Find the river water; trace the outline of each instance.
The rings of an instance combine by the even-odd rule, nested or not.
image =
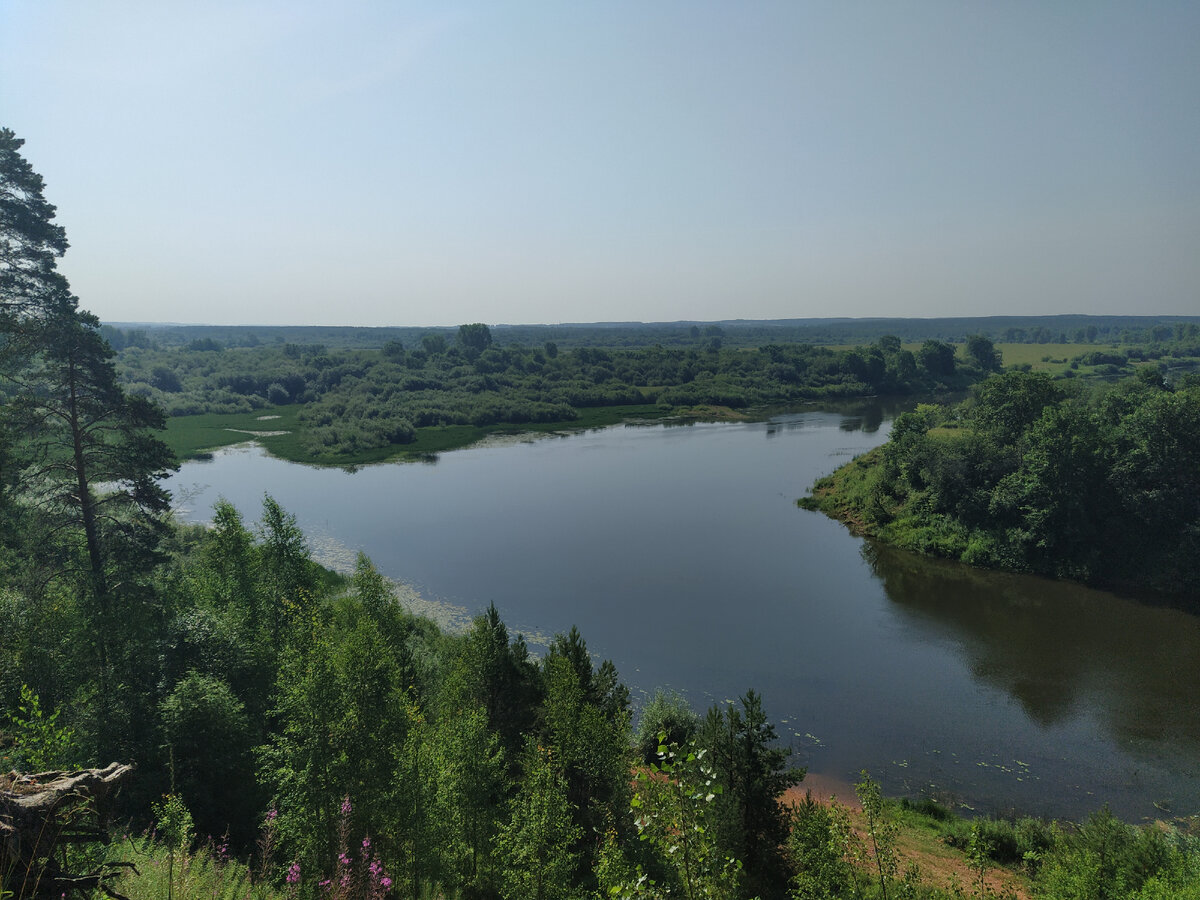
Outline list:
[[[523,632],[535,651],[548,636],[577,624],[596,658],[611,658],[638,698],[660,686],[681,691],[699,712],[756,689],[798,765],[847,782],[866,766],[889,792],[933,796],[979,809],[1080,817],[1106,803],[1128,819],[1200,813],[1200,619],[1187,613],[1044,579],[990,573],[901,553],[853,537],[838,523],[794,505],[818,476],[886,439],[892,411],[866,405],[794,412],[756,423],[624,426],[450,452],[433,462],[378,465],[351,472],[282,463],[252,445],[221,451],[211,461],[187,463],[170,483],[184,518],[203,521],[222,495],[254,522],[266,493],[295,515],[321,557],[347,566],[359,550],[422,597],[421,609],[454,626],[495,603],[513,633]]]

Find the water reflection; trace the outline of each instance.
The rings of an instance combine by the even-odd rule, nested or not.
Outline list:
[[[1124,751],[1180,772],[1190,772],[1200,755],[1200,702],[1197,691],[1200,668],[1200,618],[1175,609],[1153,608],[1109,593],[1046,579],[986,571],[864,542],[862,554],[894,603],[912,625],[933,639],[956,643],[973,675],[1015,697],[1032,720],[1045,729],[1079,716],[1093,716]]]
[[[819,410],[822,415],[822,426],[828,421],[823,417],[832,414],[842,416],[838,426],[840,431],[873,434],[877,432],[885,421],[890,421],[899,412],[912,407],[912,400],[901,398],[866,398],[836,402],[824,402],[807,410],[798,412],[775,409],[767,410],[769,417],[765,433],[768,438],[796,429],[813,426],[812,413]]]

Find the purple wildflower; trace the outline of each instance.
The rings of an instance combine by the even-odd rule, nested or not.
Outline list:
[[[380,881],[380,885],[386,890],[392,886],[392,879],[385,875]]]
[[[352,805],[348,794],[345,798],[341,807],[341,812],[343,816],[349,816],[352,811]]]
[[[300,865],[298,861],[296,861],[291,864],[286,877],[286,883],[290,885],[297,884],[300,880]]]

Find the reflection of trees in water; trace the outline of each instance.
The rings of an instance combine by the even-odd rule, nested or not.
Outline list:
[[[908,398],[867,398],[823,405],[826,410],[842,415],[843,419],[839,426],[840,430],[847,432],[861,431],[865,433],[875,433],[884,421],[893,418],[900,413],[911,408],[912,404]]]
[[[850,416],[843,419],[839,426],[841,431],[852,432],[861,430],[866,433],[873,433],[877,431],[883,420],[882,408],[878,405],[872,405],[863,410],[859,416]]]
[[[874,397],[822,403],[819,408],[825,411],[837,413],[844,417],[840,425],[840,430],[849,432],[860,431],[867,433],[875,433],[885,421],[890,421],[902,412],[911,411],[921,402],[951,403],[963,398],[960,394],[948,394],[935,397],[917,396],[913,395],[903,396]]]
[[[842,417],[839,427],[842,432],[853,432],[876,433],[884,421],[889,421],[901,412],[910,410],[916,403],[910,398],[864,398],[855,400],[829,401],[803,405],[800,415],[795,413],[796,407],[782,407],[767,411],[771,417],[766,430],[766,437],[773,437],[778,433],[811,427],[811,422],[804,419],[804,414],[811,413],[835,414]]]
[[[857,426],[847,427],[849,423],[843,423],[842,430],[861,430],[868,433],[875,433],[885,421],[890,421],[901,413],[914,410],[919,403],[932,403],[942,405],[952,405],[966,398],[967,393],[947,393],[932,396],[928,395],[917,395],[877,397],[850,402],[838,409],[846,414],[859,416],[862,420]]]
[[[915,395],[840,399],[828,399],[795,405],[762,408],[759,412],[769,418],[766,437],[772,437],[781,432],[808,427],[812,424],[804,419],[804,414],[811,413],[835,414],[842,417],[838,430],[845,432],[863,432],[869,434],[875,434],[885,422],[889,422],[901,413],[913,410],[919,402],[933,402],[948,403],[957,401],[966,395],[948,394],[933,398]]]
[[[1032,720],[1047,726],[1086,710],[1106,725],[1112,737],[1128,750],[1156,755],[1166,749],[1195,756],[1200,749],[1200,618],[1176,610],[1153,607],[1070,583],[989,571],[920,556],[867,541],[863,546],[864,557],[894,603],[923,626],[950,637],[961,646],[973,674],[1016,697]]]

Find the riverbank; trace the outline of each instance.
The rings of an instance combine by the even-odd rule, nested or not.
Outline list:
[[[779,414],[818,407],[844,409],[849,415],[859,415],[862,409],[880,407],[889,411],[909,407],[916,401],[909,396],[885,397],[864,396],[825,400],[809,400],[742,407],[714,404],[699,404],[674,407],[648,403],[578,408],[576,418],[546,422],[502,423],[486,426],[456,425],[419,427],[412,442],[343,453],[314,454],[305,439],[305,425],[300,419],[301,405],[278,406],[246,413],[175,416],[168,418],[162,438],[181,461],[209,459],[215,450],[252,440],[274,457],[291,462],[324,467],[352,468],[386,462],[428,461],[440,454],[483,444],[518,442],[528,437],[566,435],[625,423],[646,424],[683,424],[709,422],[760,422]]]
[[[670,408],[649,404],[581,408],[576,419],[549,422],[505,423],[487,426],[456,425],[417,427],[413,442],[343,454],[313,454],[304,441],[305,427],[299,418],[300,405],[291,405],[250,413],[177,416],[168,419],[164,439],[180,460],[207,459],[215,450],[253,440],[274,457],[307,465],[351,467],[394,461],[422,461],[438,454],[494,441],[509,442],[528,436],[567,434],[629,422],[687,422],[752,421],[759,417],[753,411],[713,405]]]
[[[895,535],[884,535],[884,529],[867,513],[871,502],[872,471],[879,463],[883,448],[877,447],[844,464],[831,473],[818,479],[814,484],[809,495],[796,500],[797,506],[806,510],[820,512],[844,524],[854,536],[879,538],[896,546],[921,552],[920,548],[908,546]]]
[[[983,568],[1028,573],[1192,607],[1200,587],[1200,571],[1197,567],[1200,483],[1195,470],[1179,463],[1200,456],[1200,386],[1173,388],[1149,376],[1082,393],[1069,391],[1042,373],[1005,372],[981,384],[970,402],[951,408],[924,404],[898,418],[888,442],[815,482],[810,496],[799,501],[800,507],[823,512],[849,525],[856,534],[872,536],[890,545]]]
[[[414,440],[408,443],[368,449],[346,454],[314,454],[304,441],[305,426],[300,419],[301,406],[293,404],[248,413],[175,416],[168,419],[164,439],[180,460],[203,459],[217,449],[251,440],[257,442],[271,455],[288,461],[311,465],[349,467],[389,461],[419,460],[428,456],[474,445],[493,435],[565,433],[616,424],[631,419],[660,419],[669,415],[653,404],[587,408],[575,419],[543,423],[501,424],[489,426],[450,425],[416,428]]]
[[[982,891],[973,896],[1007,897],[1013,900],[1029,900],[1033,895],[1029,874],[988,860],[981,872],[961,847],[952,845],[958,840],[955,836],[971,830],[968,821],[935,806],[918,806],[903,801],[885,800],[883,812],[888,823],[895,828],[895,850],[898,862],[897,874],[902,876],[911,865],[919,868],[921,886],[945,892],[947,896],[960,896],[954,889]],[[846,810],[853,839],[863,847],[864,855],[857,864],[868,878],[874,877],[873,860],[867,858],[866,848],[870,843],[869,823],[852,785],[835,777],[809,773],[800,784],[788,789],[780,800],[784,805],[793,808],[804,804],[808,795],[826,807],[836,803]]]

